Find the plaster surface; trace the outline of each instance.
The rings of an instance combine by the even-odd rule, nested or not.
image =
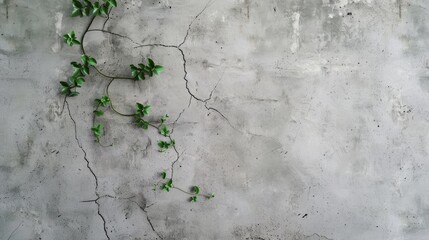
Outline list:
[[[71,4],[69,0],[0,0],[0,239],[229,239],[357,240],[362,239],[429,239],[429,123],[429,2],[424,0],[214,0],[209,2],[197,0],[120,1],[105,26],[107,30],[127,37],[97,32],[88,33],[85,45],[89,55],[96,57],[102,70],[119,75],[129,74],[129,64],[137,64],[149,56],[167,68],[159,77],[140,82],[117,80],[111,88],[111,97],[121,111],[132,112],[135,102],[149,103],[153,108],[153,118],[168,113],[176,122],[173,134],[180,156],[175,168],[175,183],[185,188],[198,184],[203,192],[215,192],[215,199],[190,204],[188,196],[178,191],[151,191],[161,171],[168,170],[176,156],[173,150],[160,154],[156,145],[160,137],[156,132],[134,128],[130,120],[108,112],[101,120],[107,128],[101,142],[114,146],[102,147],[95,143],[92,134],[94,99],[103,95],[108,81],[92,72],[77,98],[69,98],[63,112],[63,97],[59,95],[59,81],[66,80],[70,72],[69,62],[79,60],[78,47],[69,47],[63,43],[62,35],[74,29],[79,37],[89,18],[70,18]],[[103,19],[94,21],[93,28],[102,28]]]

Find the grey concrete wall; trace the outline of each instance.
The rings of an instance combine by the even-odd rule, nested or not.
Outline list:
[[[197,0],[120,1],[106,25],[107,30],[130,38],[94,32],[88,34],[85,45],[89,54],[96,57],[103,71],[120,75],[129,74],[129,64],[136,64],[149,56],[167,68],[159,77],[143,82],[119,80],[112,84],[111,97],[123,112],[132,111],[135,102],[150,103],[156,118],[167,112],[176,123],[174,133],[180,157],[175,167],[175,184],[187,188],[197,183],[204,192],[215,192],[215,199],[189,203],[188,196],[178,191],[151,191],[161,171],[167,170],[176,157],[174,150],[159,154],[156,144],[160,137],[155,131],[145,131],[134,127],[130,120],[108,112],[102,119],[107,131],[101,140],[105,144],[113,143],[113,147],[100,147],[91,135],[93,100],[103,94],[108,81],[92,72],[78,97],[68,99],[68,107],[62,113],[63,99],[58,92],[58,83],[70,74],[69,62],[78,60],[80,54],[77,47],[70,48],[63,43],[62,34],[74,30],[80,36],[89,18],[70,18],[71,4],[69,0],[0,0],[0,239],[114,239],[292,239],[296,240],[429,239],[429,178],[428,173],[429,131],[429,2],[424,0],[218,0],[209,2]],[[152,46],[135,48],[139,44],[163,44],[177,47]],[[99,29],[104,21],[100,18],[93,25]]]

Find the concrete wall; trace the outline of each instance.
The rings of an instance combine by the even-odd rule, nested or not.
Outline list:
[[[69,98],[63,112],[63,97],[58,94],[59,82],[71,74],[69,62],[79,60],[78,48],[63,44],[62,35],[73,29],[80,36],[89,18],[70,18],[71,4],[69,0],[0,0],[0,239],[292,239],[296,240],[429,239],[429,178],[428,174],[429,122],[429,2],[424,0],[224,0],[203,1],[139,0],[120,1],[106,25],[107,30],[127,37],[97,32],[88,33],[85,45],[89,55],[96,57],[102,70],[117,75],[129,75],[129,64],[136,64],[150,56],[167,68],[159,77],[140,82],[116,80],[111,87],[111,98],[122,112],[132,112],[135,102],[152,104],[154,118],[168,113],[176,123],[173,135],[180,157],[175,167],[175,184],[187,189],[197,183],[203,192],[215,192],[215,199],[190,203],[188,196],[176,190],[170,192],[152,191],[153,185],[176,158],[174,150],[158,153],[157,142],[161,138],[154,130],[146,131],[134,127],[131,120],[108,112],[100,120],[108,130],[101,140],[106,147],[97,144],[89,130],[93,123],[94,99],[104,94],[108,80],[92,72],[78,97]],[[93,23],[93,28],[102,28],[103,18]],[[136,48],[140,43],[151,46]]]

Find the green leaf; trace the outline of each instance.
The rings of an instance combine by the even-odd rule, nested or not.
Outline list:
[[[139,72],[137,67],[133,65],[130,65],[131,71],[131,76],[134,78],[136,78]]]
[[[89,66],[88,65],[84,65],[81,70],[84,75],[89,75]]]
[[[91,127],[91,130],[97,139],[98,140],[101,135],[102,135],[104,127],[104,125],[100,124],[95,125],[92,129]]]
[[[62,87],[60,92],[62,93],[60,94],[68,95],[72,92],[71,91],[70,87],[66,86],[64,86]]]
[[[167,175],[165,171],[161,173],[161,176],[164,180],[166,178],[166,174]]]
[[[107,0],[109,4],[113,7],[117,7],[117,3],[116,0]]]
[[[166,114],[160,118],[160,122],[163,124],[166,120],[166,118],[170,117],[167,115],[169,114]]]
[[[80,77],[76,77],[78,78],[73,78],[72,80],[75,85],[80,87],[85,82],[84,78]]]
[[[169,180],[167,183],[168,186],[171,187],[173,186],[173,181],[174,180],[170,179]]]
[[[164,67],[160,65],[156,65],[153,70],[153,72],[157,75],[159,75],[164,69]]]
[[[89,58],[87,55],[81,55],[81,61],[85,64],[86,64]]]
[[[199,194],[200,190],[198,186],[194,186],[193,188],[193,192],[196,194]]]
[[[171,143],[166,141],[160,140],[158,143],[158,145],[160,149],[159,151],[162,152],[169,148],[171,145]]]
[[[81,3],[79,2],[81,1],[73,0],[72,5],[73,3],[73,7],[78,8],[82,8],[83,7]]]
[[[149,58],[148,59],[148,65],[150,68],[154,68],[155,64],[153,60]]]
[[[136,114],[139,116],[143,117],[147,115],[151,112],[151,106],[149,105],[144,105],[140,103],[136,103]]]
[[[104,96],[100,99],[100,103],[105,107],[110,103],[110,98],[108,96]]]
[[[97,117],[98,115],[98,117],[103,115],[105,113],[101,110],[95,110],[94,112]]]
[[[78,92],[74,91],[76,92],[72,92],[67,96],[72,97],[80,95],[79,94],[79,92]]]
[[[135,121],[136,126],[142,128],[146,130],[147,128],[148,130],[149,125],[150,124],[146,121],[138,117],[137,118],[136,116]]]
[[[190,199],[191,202],[197,202],[197,196],[192,196]]]
[[[82,9],[83,16],[84,15],[85,16],[89,16],[91,12],[91,8],[92,7],[88,6]]]
[[[142,71],[138,74],[137,78],[138,76],[138,80],[145,80],[144,72]]]
[[[167,126],[164,125],[160,130],[160,134],[166,137],[170,134],[171,131],[169,130]]]
[[[100,9],[100,12],[105,15],[108,15],[109,8],[109,4],[103,4]]]
[[[97,62],[94,58],[90,57],[89,56],[87,62],[91,65],[95,66],[97,63]]]
[[[169,192],[170,188],[174,187],[173,186],[173,181],[172,179],[168,179],[170,180],[164,184],[163,183],[162,189],[168,192]]]
[[[64,81],[60,81],[60,84],[65,87],[69,87],[69,84],[68,83]]]
[[[71,14],[72,17],[82,16],[83,15],[82,10],[78,8],[74,8],[72,12],[72,16]]]
[[[98,2],[95,2],[93,5],[93,12],[92,12],[94,16],[96,16],[101,15],[101,11],[100,6]]]
[[[73,31],[72,31],[69,33],[64,35],[63,37],[65,41],[69,46],[73,46],[75,44],[79,45],[80,43],[76,38],[75,32]]]
[[[163,184],[162,189],[168,192],[170,191],[170,188],[165,184]]]
[[[79,69],[83,66],[82,65],[76,62],[71,62],[71,65],[74,67],[72,68]]]

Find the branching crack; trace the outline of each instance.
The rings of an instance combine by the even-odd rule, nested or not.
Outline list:
[[[216,112],[224,118],[233,129],[237,130],[230,122],[227,117],[216,108],[208,106],[208,102],[212,99],[213,93],[221,80],[219,80],[206,99],[202,99],[194,94],[189,87],[189,84],[187,68],[187,62],[185,54],[181,47],[186,43],[193,24],[215,0],[210,0],[198,14],[193,19],[188,26],[188,28],[182,42],[177,45],[171,45],[159,43],[147,44],[141,44],[129,37],[111,31],[105,30],[105,27],[110,18],[110,10],[107,17],[107,18],[104,22],[101,29],[89,29],[95,17],[92,17],[85,31],[81,38],[81,50],[84,55],[85,51],[83,47],[83,41],[86,33],[91,32],[99,32],[126,39],[137,46],[134,48],[151,47],[156,47],[173,48],[178,50],[182,56],[185,86],[190,97],[188,107],[190,106],[192,99],[194,99],[204,104],[204,106],[207,110]],[[86,166],[94,178],[95,182],[95,191],[96,198],[92,200],[86,200],[81,202],[94,202],[97,206],[97,213],[103,221],[103,228],[107,239],[110,240],[107,229],[107,223],[105,218],[101,212],[100,200],[103,198],[126,199],[136,204],[146,215],[147,220],[153,231],[160,239],[164,238],[157,232],[151,220],[148,215],[147,210],[148,206],[143,207],[137,202],[131,199],[135,196],[127,198],[120,198],[109,195],[100,195],[98,191],[99,182],[97,176],[91,166],[90,162],[87,157],[87,153],[80,141],[78,137],[77,128],[77,124],[71,113],[67,98],[65,98],[61,114],[63,111],[65,105],[67,108],[69,116],[73,123],[74,127],[74,132],[76,143],[83,153]],[[171,178],[173,178],[175,165],[179,160],[181,155],[178,151],[175,145],[172,146],[176,154],[176,159],[171,164]],[[125,77],[114,77],[104,74],[95,68],[99,74],[112,80],[121,78],[126,79],[132,79]],[[176,124],[186,109],[184,108],[173,123],[173,130],[175,124]],[[179,188],[173,187],[190,195],[190,193]],[[170,141],[174,140],[169,136]]]
[[[330,240],[334,240],[331,238],[329,238],[323,235],[317,234],[318,233],[314,233],[311,235],[306,237],[311,237],[316,236],[320,239]]]
[[[154,233],[162,240],[163,238],[159,232],[155,229],[153,224],[148,214],[147,209],[147,208],[151,206],[151,205],[143,207],[144,206],[142,206],[137,202],[133,200],[129,200],[134,203],[145,213],[147,221],[149,224]]]
[[[89,160],[87,159],[87,155],[86,151],[83,147],[78,137],[77,129],[77,125],[76,122],[71,113],[68,101],[65,98],[65,104],[66,104],[69,116],[73,123],[74,127],[74,131],[75,139],[77,143],[79,148],[80,148],[84,155],[84,159],[86,162],[86,166],[93,176],[95,180],[95,195],[98,197],[94,201],[97,206],[97,212],[103,222],[103,228],[106,236],[108,240],[110,240],[110,238],[107,232],[106,221],[100,210],[100,203],[98,202],[100,198],[100,196],[98,192],[98,179],[95,173],[91,167],[90,164]]]
[[[185,36],[183,40],[177,47],[180,48],[186,41],[189,34],[191,28],[193,24],[200,16],[210,5],[214,3],[214,0],[209,0],[211,1],[208,1],[204,7],[194,18],[189,25]]]
[[[131,38],[108,30],[104,30],[104,25],[102,29],[91,29],[86,32],[100,32],[104,33],[123,38],[128,40],[137,46],[134,48],[151,47],[156,47],[173,48],[177,49],[180,53],[182,57],[184,74],[183,78],[185,82],[185,87],[187,91],[191,98],[190,98],[188,106],[189,108],[192,98],[204,104],[204,107],[209,111],[213,111],[219,114],[222,118],[226,120],[233,129],[237,130],[231,123],[227,117],[219,110],[213,107],[208,107],[208,101],[211,100],[213,93],[220,81],[219,81],[210,93],[209,97],[207,99],[203,99],[197,96],[193,93],[189,87],[189,81],[187,77],[188,75],[187,66],[187,62],[185,54],[181,46],[185,44],[188,37],[193,24],[206,10],[210,5],[214,3],[214,0],[210,0],[204,7],[193,19],[189,25],[185,36],[183,40],[180,44],[176,45],[171,45],[159,43],[145,44],[140,44],[136,41]],[[179,115],[179,119],[183,111]]]

